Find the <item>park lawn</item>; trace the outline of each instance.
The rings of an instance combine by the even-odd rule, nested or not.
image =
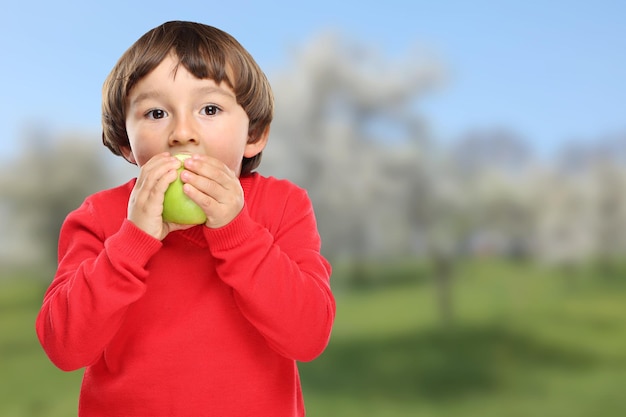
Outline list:
[[[585,417],[593,415],[608,417],[626,415],[626,402],[621,394],[626,383],[626,324],[623,318],[626,311],[626,285],[588,275],[575,277],[532,265],[495,262],[472,262],[459,267],[453,288],[454,320],[445,327],[440,323],[434,283],[426,280],[355,290],[337,289],[337,317],[330,344],[324,354],[313,362],[299,363],[308,417],[395,416],[437,417],[442,416],[486,417],[549,416]],[[4,417],[55,417],[76,415],[76,405],[82,372],[63,373],[48,362],[36,339],[34,322],[44,289],[40,284],[27,280],[0,283],[0,415]]]
[[[35,320],[44,290],[41,284],[28,280],[19,282],[13,281],[0,283],[0,417],[64,417],[77,415],[77,401],[82,375],[81,371],[68,373],[60,371],[49,362],[38,342],[34,326]]]
[[[542,416],[558,417],[617,416],[626,415],[626,401],[623,394],[626,374],[626,273],[621,283],[606,282],[592,274],[573,277],[561,272],[531,265],[494,262],[474,262],[463,265],[458,271],[453,288],[454,322],[443,328],[439,319],[434,285],[430,282],[357,293],[337,294],[338,308],[336,324],[331,342],[325,353],[314,362],[300,365],[309,416],[417,416],[511,417]]]

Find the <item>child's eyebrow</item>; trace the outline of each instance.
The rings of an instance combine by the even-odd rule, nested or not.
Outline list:
[[[205,86],[197,89],[197,95],[202,96],[214,94],[218,94],[228,98],[236,100],[236,97],[234,93],[228,89],[218,86]],[[162,95],[161,91],[156,90],[152,90],[139,93],[136,97],[133,97],[129,104],[133,106],[145,100],[154,99],[159,99]]]
[[[133,97],[129,104],[132,106],[145,100],[152,99],[158,99],[161,95],[160,91],[155,90],[151,90],[153,91],[149,91],[140,93],[135,97]]]
[[[229,98],[236,99],[236,97],[234,93],[228,89],[218,86],[207,86],[198,89],[198,94],[203,95],[218,94],[223,95]]]

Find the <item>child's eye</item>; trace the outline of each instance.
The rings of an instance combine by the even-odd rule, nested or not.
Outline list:
[[[220,110],[217,106],[213,105],[208,105],[204,107],[203,106],[202,112],[204,115],[211,116],[216,115]]]
[[[158,109],[154,109],[147,112],[146,115],[149,119],[161,119],[165,117],[166,116],[166,112],[164,110]]]

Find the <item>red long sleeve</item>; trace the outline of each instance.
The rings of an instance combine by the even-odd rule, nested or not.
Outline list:
[[[311,204],[305,192],[289,183],[254,174],[241,180],[246,199],[245,208],[235,220],[223,228],[215,230],[200,226],[170,234],[161,242],[146,235],[125,219],[127,201],[134,182],[90,196],[81,207],[69,215],[62,228],[59,243],[59,268],[45,296],[36,324],[37,333],[46,353],[59,368],[66,370],[86,368],[80,402],[80,416],[201,415],[247,415],[288,416],[305,415],[295,361],[315,359],[327,345],[335,313],[334,299],[329,286],[330,266],[320,254],[320,241]]]
[[[221,279],[234,289],[237,304],[245,317],[259,330],[276,350],[286,357],[301,361],[309,361],[318,356],[327,344],[334,316],[335,308],[328,282],[330,267],[319,254],[320,244],[312,208],[307,196],[302,192],[290,194],[290,200],[282,212],[265,213],[265,215],[280,218],[273,231],[265,228],[250,217],[247,208],[239,215],[237,219],[225,228],[215,230],[204,228],[211,252],[217,261],[217,272]]]

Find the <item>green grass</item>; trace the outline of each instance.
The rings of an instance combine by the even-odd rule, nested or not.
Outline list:
[[[0,283],[0,415],[4,417],[64,417],[76,415],[78,393],[82,376],[80,372],[64,373],[53,366],[46,357],[37,340],[34,324],[41,300],[43,288],[32,281]]]
[[[332,341],[324,354],[312,363],[301,364],[302,377],[309,416],[482,416],[623,416],[626,412],[626,400],[622,399],[626,378],[626,288],[605,283],[593,274],[578,277],[574,286],[569,277],[558,272],[526,265],[478,262],[462,265],[453,287],[454,321],[444,328],[439,320],[434,285],[430,282],[417,282],[411,285],[363,292],[338,294],[338,313]]]
[[[322,356],[313,362],[300,364],[304,394],[309,417],[327,416],[436,417],[444,416],[483,417],[546,416],[553,417],[626,416],[626,401],[623,394],[626,377],[626,271],[606,279],[589,271],[562,272],[525,264],[509,264],[501,262],[472,262],[458,268],[453,287],[453,320],[444,327],[440,321],[435,286],[431,279],[424,277],[424,267],[415,265],[418,279],[407,279],[413,271],[411,264],[401,265],[402,271],[379,267],[368,269],[367,285],[360,285],[358,290],[339,289],[337,318],[330,344]],[[74,416],[82,372],[64,373],[49,363],[35,338],[34,323],[43,289],[31,281],[0,283],[0,415],[4,417]],[[380,285],[387,270],[395,277],[390,286]],[[336,280],[342,279],[339,268]]]

